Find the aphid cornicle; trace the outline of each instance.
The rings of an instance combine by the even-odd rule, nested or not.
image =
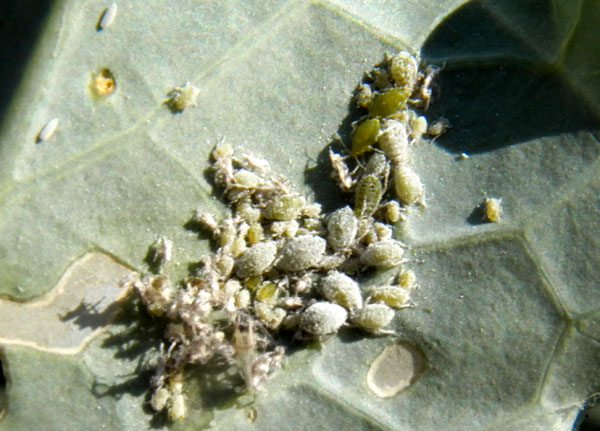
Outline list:
[[[356,217],[361,218],[369,217],[376,211],[379,206],[383,192],[381,183],[375,175],[366,175],[361,178],[356,187],[355,198],[355,204],[354,209]]]

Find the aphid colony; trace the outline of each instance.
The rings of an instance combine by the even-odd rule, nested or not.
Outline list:
[[[368,73],[356,90],[355,99],[357,106],[366,110],[367,114],[355,125],[349,156],[358,161],[356,168],[351,170],[345,162],[348,158],[330,151],[330,159],[342,191],[354,191],[355,201],[355,214],[360,219],[371,216],[379,212],[378,217],[393,223],[401,217],[400,204],[405,206],[416,204],[424,206],[424,187],[413,167],[409,149],[425,134],[429,133],[427,119],[412,108],[427,108],[431,98],[431,84],[438,70],[430,66],[420,73],[418,58],[407,52],[403,51],[392,57],[387,56],[381,64]],[[391,174],[391,186],[395,200],[389,201],[387,205],[379,205],[388,187],[388,178]],[[440,121],[434,123],[435,129],[430,132],[436,135],[443,133]],[[447,128],[447,121],[443,119],[443,123]]]
[[[341,187],[355,192],[353,206],[345,206],[326,216],[318,203],[313,203],[297,192],[285,178],[273,172],[267,161],[254,155],[240,152],[225,142],[218,143],[210,155],[216,184],[222,188],[232,214],[221,220],[202,210],[196,210],[192,220],[213,237],[217,251],[202,258],[199,272],[175,285],[164,275],[135,275],[125,284],[134,289],[150,314],[167,322],[163,351],[152,381],[150,405],[157,412],[166,410],[171,420],[185,417],[183,386],[184,368],[189,364],[203,364],[218,361],[236,365],[249,391],[255,391],[270,372],[281,364],[286,345],[292,340],[312,339],[321,342],[344,326],[352,326],[376,335],[394,333],[388,327],[398,310],[409,306],[411,288],[416,285],[415,273],[401,268],[405,246],[393,238],[391,225],[401,218],[401,205],[394,199],[382,205],[381,200],[387,188],[388,175],[392,172],[398,199],[404,204],[423,203],[423,188],[410,163],[408,146],[426,132],[426,120],[407,108],[407,103],[428,105],[432,75],[420,76],[416,59],[406,52],[386,60],[386,68],[372,71],[372,84],[364,84],[357,100],[369,108],[369,116],[356,128],[351,155],[358,158],[371,153],[366,163],[351,173],[342,156],[331,152],[331,159]],[[386,284],[362,288],[354,278],[363,271],[390,269],[400,267],[395,278]],[[160,236],[152,246],[150,255],[153,264],[160,270],[171,256],[172,243]],[[179,88],[174,100],[187,92]],[[408,100],[416,94],[418,99]]]
[[[222,220],[198,209],[193,219],[211,234],[218,247],[215,253],[203,258],[201,272],[175,285],[164,275],[137,275],[126,283],[135,289],[150,314],[168,321],[165,337],[166,349],[152,381],[153,391],[151,406],[157,411],[167,410],[173,420],[185,415],[181,383],[183,369],[188,364],[203,364],[219,358],[237,366],[249,390],[254,391],[271,370],[280,364],[285,350],[277,341],[282,333],[295,334],[297,338],[323,340],[344,325],[355,326],[374,334],[392,333],[386,327],[392,320],[396,309],[407,307],[415,279],[413,271],[401,271],[394,283],[362,290],[350,275],[370,267],[385,269],[396,267],[403,262],[404,246],[392,238],[391,226],[357,215],[348,205],[325,217],[319,204],[309,202],[294,190],[285,178],[273,173],[265,160],[249,154],[237,154],[230,145],[221,142],[212,153],[216,182],[223,188],[234,213]],[[171,243],[161,236],[152,246],[152,259],[160,268],[170,256]]]

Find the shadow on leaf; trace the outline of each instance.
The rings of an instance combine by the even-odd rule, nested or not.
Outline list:
[[[592,108],[589,102],[599,96],[585,97],[581,91],[582,85],[591,89],[597,85],[588,77],[573,85],[573,80],[579,79],[578,63],[569,57],[570,51],[564,51],[567,41],[561,35],[562,27],[554,14],[550,0],[537,0],[521,6],[510,0],[478,1],[469,2],[442,21],[425,42],[421,51],[424,61],[443,66],[435,85],[434,100],[426,116],[432,120],[442,116],[449,120],[452,128],[435,143],[453,153],[479,153],[493,150],[544,136],[595,130],[600,126],[600,116]]]

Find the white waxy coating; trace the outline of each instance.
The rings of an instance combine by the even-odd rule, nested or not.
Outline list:
[[[276,266],[283,271],[300,271],[318,266],[325,252],[326,246],[326,241],[321,237],[310,235],[300,235],[298,237],[288,240],[283,247],[280,254],[280,259]]]
[[[59,121],[57,118],[53,118],[45,124],[43,128],[40,131],[37,137],[38,142],[47,140],[48,139],[53,135],[57,128]]]
[[[300,328],[308,333],[319,336],[335,333],[346,320],[348,315],[346,310],[339,305],[327,302],[317,302],[306,309],[302,314],[300,322]]]
[[[384,153],[387,158],[396,164],[409,160],[408,151],[409,142],[407,129],[405,124],[399,121],[389,119],[384,122],[377,140],[379,147]]]
[[[109,27],[113,22],[117,14],[118,8],[116,3],[112,3],[111,5],[104,10],[99,22],[98,27],[103,30]]]
[[[166,407],[169,400],[171,396],[169,390],[164,387],[161,387],[156,390],[152,396],[150,403],[153,410],[157,412],[162,411]]]
[[[327,240],[329,244],[335,251],[346,250],[353,244],[356,236],[358,223],[356,216],[350,207],[348,206],[335,211],[330,217],[327,225],[328,231],[328,235]]]
[[[376,286],[368,290],[369,294],[372,301],[382,301],[390,307],[398,309],[406,307],[408,302],[410,299],[410,293],[408,289],[398,286]]]
[[[402,244],[398,241],[392,239],[380,241],[370,244],[361,256],[361,262],[366,265],[373,266],[380,268],[391,268],[398,265],[402,262],[402,258],[404,251]]]
[[[386,347],[375,359],[372,363],[367,374],[367,384],[373,393],[380,398],[389,398],[412,385],[425,368],[425,359],[420,351],[410,345],[402,343],[395,343]]]
[[[360,327],[370,332],[377,332],[382,328],[386,326],[391,322],[395,315],[394,310],[384,304],[378,303],[373,304],[368,304],[361,309],[354,318],[353,322]]]
[[[328,275],[321,280],[321,289],[324,295],[328,300],[340,305],[351,311],[362,308],[363,302],[361,292],[357,282],[348,276],[337,271],[331,271]]]
[[[401,164],[395,167],[394,178],[394,182],[397,198],[407,204],[414,204],[422,202],[424,194],[424,187],[419,177],[409,165],[405,164]]]
[[[242,279],[262,274],[269,269],[275,258],[277,248],[275,242],[271,241],[267,242],[260,242],[246,249],[237,260],[235,271],[237,276]]]

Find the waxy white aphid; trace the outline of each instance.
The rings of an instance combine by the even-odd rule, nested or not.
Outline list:
[[[278,307],[273,307],[270,303],[264,302],[257,302],[254,307],[257,315],[261,320],[269,329],[273,330],[277,330],[281,325],[287,314],[282,308]]]
[[[277,266],[280,270],[292,272],[305,270],[311,268],[318,267],[326,249],[326,241],[321,237],[310,235],[300,235],[298,237],[288,240],[283,247],[280,253],[279,259]]]
[[[283,195],[274,197],[269,203],[265,209],[264,214],[266,218],[273,220],[285,221],[294,220],[299,217],[302,210],[306,204],[306,200],[303,196],[293,193]]]
[[[402,219],[402,210],[399,204],[395,199],[385,204],[384,209],[385,213],[384,214],[388,222],[392,224],[396,223]]]
[[[337,271],[331,271],[328,275],[320,280],[321,290],[326,299],[342,306],[346,308],[347,310],[352,311],[362,308],[363,301],[362,298],[361,291],[357,282],[348,276]]]
[[[487,198],[486,196],[484,203],[484,220],[491,222],[499,222],[501,215],[502,211],[501,202],[501,198]]]
[[[53,135],[57,128],[59,121],[57,118],[53,118],[44,125],[38,134],[36,140],[36,142],[41,142],[47,140]]]
[[[198,88],[187,82],[183,88],[177,87],[173,88],[168,94],[168,98],[165,102],[171,111],[178,113],[182,112],[185,109],[192,106],[196,106],[196,100],[200,92]]]
[[[409,96],[412,93],[418,78],[418,61],[413,55],[406,51],[401,51],[392,58],[389,65],[389,71],[393,80],[397,86],[405,88]]]
[[[166,408],[169,401],[171,397],[171,395],[168,389],[162,386],[161,385],[154,393],[151,398],[150,403],[151,406],[154,411],[159,412]]]
[[[445,133],[450,126],[449,122],[445,117],[441,117],[431,124],[428,128],[427,132],[429,136],[436,138],[440,136]]]
[[[97,27],[98,30],[103,30],[109,27],[113,22],[117,14],[118,8],[116,3],[112,3],[111,5],[104,10],[98,22]]]
[[[360,258],[362,263],[369,266],[374,266],[378,268],[392,268],[402,263],[402,257],[404,253],[404,248],[400,242],[392,239],[376,242],[369,245]]]
[[[319,337],[335,333],[345,322],[348,316],[346,309],[339,305],[328,302],[318,302],[308,307],[302,314],[300,320],[300,328],[306,332]]]
[[[357,89],[355,95],[355,100],[358,107],[368,109],[370,106],[373,99],[373,90],[369,84],[360,84]]]
[[[399,199],[406,204],[419,204],[423,205],[424,191],[424,187],[418,175],[408,164],[404,163],[395,166],[393,176],[396,194]]]
[[[237,259],[235,265],[235,272],[238,277],[242,279],[260,275],[267,271],[271,266],[275,258],[277,250],[276,242],[272,241],[256,243],[245,250]]]
[[[328,234],[327,240],[332,249],[336,251],[343,251],[349,249],[354,243],[357,231],[358,220],[350,207],[347,206],[337,210],[330,216],[327,224]]]
[[[410,299],[410,291],[404,288],[397,286],[377,286],[369,289],[368,288],[369,300],[373,302],[377,302],[381,301],[390,307],[398,309],[407,307],[407,304]]]
[[[409,159],[408,151],[409,141],[407,127],[404,123],[393,119],[389,119],[384,121],[381,127],[381,131],[377,139],[377,143],[379,147],[392,164],[396,165],[404,162]]]
[[[394,331],[381,329],[390,323],[394,317],[395,313],[393,309],[384,304],[378,303],[373,304],[367,304],[357,313],[355,315],[352,320],[354,324],[369,332],[376,334],[393,334]]]

